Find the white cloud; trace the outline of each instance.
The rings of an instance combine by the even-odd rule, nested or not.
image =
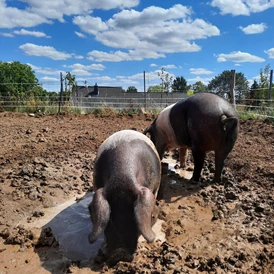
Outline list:
[[[85,32],[91,34],[96,35],[98,32],[107,30],[108,28],[106,24],[98,17],[92,17],[88,15],[86,16],[77,16],[73,18],[73,23],[79,26],[80,29]]]
[[[211,2],[211,6],[219,8],[221,10],[221,14],[223,15],[227,14],[231,14],[235,16],[238,15],[249,15],[250,13],[250,12],[248,8],[242,0],[214,0]]]
[[[101,64],[94,64],[88,65],[84,65],[77,63],[78,64],[74,64],[70,66],[67,67],[77,70],[75,69],[80,70],[99,70],[101,71],[105,69],[105,66]]]
[[[108,10],[116,8],[130,8],[138,5],[140,0],[110,0],[90,1],[84,0],[86,1],[77,1],[73,0],[59,1],[45,0],[41,1],[33,0],[21,0],[24,2],[28,3],[30,7],[28,10],[45,18],[53,19],[57,19],[62,22],[64,22],[63,15],[69,16],[79,14],[90,13],[94,9],[99,9]]]
[[[252,13],[257,13],[274,7],[274,0],[214,0],[211,2],[211,6],[215,7],[220,9],[222,15],[229,14],[231,14],[235,16],[242,15],[249,15]]]
[[[20,46],[18,47],[21,49],[28,55],[32,56],[36,56],[45,57],[55,60],[65,60],[70,58],[81,59],[82,59],[82,56],[75,55],[74,53],[72,54],[67,53],[58,51],[53,47],[49,46],[41,46],[30,43],[27,43]]]
[[[218,54],[217,57],[218,55],[217,61],[219,62],[223,62],[230,61],[239,63],[248,62],[263,62],[266,60],[262,58],[245,52],[237,51],[237,52],[235,51],[228,54]]]
[[[95,64],[87,65],[87,66],[77,63],[69,66],[65,65],[62,67],[66,67],[66,71],[62,70],[58,70],[50,68],[42,68],[29,63],[28,64],[35,72],[36,73],[47,75],[54,75],[60,77],[60,72],[62,72],[64,76],[67,70],[68,72],[70,68],[71,70],[71,74],[77,76],[88,76],[95,75],[90,72],[90,70],[99,70],[101,71],[105,69],[104,65],[99,64]],[[49,81],[53,79],[58,79],[59,82],[61,78],[54,78],[46,76],[40,79],[44,81]]]
[[[213,79],[211,78],[207,78],[209,77],[203,78],[202,78],[198,76],[194,78],[192,78],[186,79],[188,84],[193,84],[199,81],[200,81],[204,84],[206,85]]]
[[[160,54],[156,52],[150,51],[137,51],[131,50],[127,53],[128,52],[117,51],[113,53],[109,53],[95,50],[90,52],[89,51],[87,59],[90,60],[94,60],[100,62],[106,61],[113,62],[127,61],[138,60],[142,60],[146,58],[151,58],[156,59],[160,57],[165,57],[165,55],[164,54]]]
[[[98,18],[90,15],[76,16],[73,21],[84,32],[94,35],[96,40],[106,46],[120,49],[113,53],[101,52],[94,50],[89,53],[89,60],[110,61],[117,62],[125,60],[142,60],[146,58],[155,58],[165,57],[165,53],[190,52],[196,52],[201,50],[201,47],[194,42],[194,40],[202,39],[206,39],[210,37],[220,35],[220,30],[215,26],[201,19],[191,19],[192,12],[191,8],[186,7],[180,4],[177,4],[168,9],[153,6],[146,8],[140,12],[135,10],[124,10],[116,14],[111,18],[105,22]],[[128,52],[122,51],[122,49],[128,50]]]
[[[36,73],[47,75],[60,75],[60,72],[65,73],[65,71],[53,69],[51,68],[42,68],[29,63],[27,63],[35,72]]]
[[[136,81],[139,83],[141,81],[142,83],[143,79],[143,73],[139,73],[128,76],[119,76],[115,77],[118,78],[116,79],[123,82]],[[161,70],[154,70],[156,71],[147,72],[146,74],[146,78],[149,79],[150,83],[152,81],[158,80],[156,81],[160,82],[159,75],[158,77],[158,72],[161,72]],[[174,77],[174,75],[170,73],[169,74],[169,75]]]
[[[159,67],[155,64],[153,63],[149,65],[151,66],[149,67]]]
[[[10,1],[0,0],[0,28],[28,27],[33,27],[43,23],[52,23],[51,19],[56,19],[61,22],[65,22],[63,16],[66,15],[67,16],[91,13],[93,9],[101,9],[106,10],[118,8],[131,8],[136,6],[139,4],[139,0],[113,0],[87,1],[89,0],[81,1],[69,0],[63,1],[59,1],[45,0],[41,1],[35,0],[21,0],[21,2],[25,2],[27,4],[25,9],[20,9],[13,7],[6,6]]]
[[[174,69],[178,68],[174,65],[162,65],[164,66],[160,66],[163,67],[165,69]]]
[[[13,7],[8,7],[5,0],[0,0],[0,28],[7,28],[9,29],[17,27],[31,27],[36,26],[43,23],[51,23],[53,22],[44,17],[39,15],[40,14],[36,14],[29,9],[23,10]]]
[[[9,37],[13,37],[15,36],[11,33],[0,33],[0,36]]]
[[[85,58],[81,55],[77,55],[73,53],[71,55],[76,59],[82,59]]]
[[[140,25],[145,26],[152,25],[156,26],[163,21],[182,19],[186,18],[192,14],[192,9],[180,4],[177,4],[172,7],[168,9],[165,9],[161,7],[151,6],[146,8],[141,12],[134,10],[124,10],[119,13],[114,15],[113,18],[109,20],[109,24],[112,28],[125,29],[131,29],[135,27]]]
[[[259,24],[253,24],[249,25],[246,27],[240,27],[242,26],[238,27],[246,34],[255,34],[262,33],[267,29],[267,25],[265,23],[261,23]]]
[[[78,37],[83,38],[87,38],[86,35],[85,35],[82,33],[75,31],[75,33]]]
[[[93,75],[88,71],[83,69],[73,69],[71,72],[72,75],[81,76],[89,76]]]
[[[111,83],[112,86],[114,81],[115,83],[117,80],[117,79],[107,76],[97,76],[92,80],[95,80],[101,83],[102,86],[103,85],[105,85],[105,83]],[[103,83],[104,81],[104,84],[102,84]]]
[[[233,65],[235,66],[240,66],[242,65],[237,63],[235,64]]]
[[[90,71],[92,70],[101,71],[105,69],[105,68],[106,67],[101,64],[81,65],[83,64],[76,63],[67,67],[72,69],[71,74],[78,76],[90,76],[93,74]]]
[[[27,35],[34,36],[40,38],[40,37],[51,38],[51,37],[46,35],[45,33],[37,31],[30,31],[23,29],[19,30],[17,30],[13,32],[14,34],[21,35]]]
[[[58,78],[51,77],[45,76],[41,78],[40,77],[40,82],[60,82],[60,79]]]
[[[272,59],[274,59],[274,48],[271,48],[268,50],[264,52],[267,53],[269,58]]]
[[[200,75],[206,75],[213,74],[213,72],[209,70],[202,68],[190,68],[190,70],[189,70],[191,74]]]
[[[111,29],[107,31],[98,33],[96,39],[104,45],[116,48],[121,48],[121,41],[123,41],[123,48],[128,49],[147,49],[154,51],[166,53],[183,52],[195,52],[201,49],[193,40],[204,39],[212,36],[216,36],[220,34],[220,32],[218,28],[200,19],[196,19],[193,21],[189,19],[181,22],[177,20],[172,21],[156,21],[156,26],[152,24],[144,26],[140,24],[129,29],[130,28],[120,29]],[[163,37],[165,38],[163,42]]]
[[[254,80],[260,80],[261,76],[259,75],[257,75],[251,78]]]

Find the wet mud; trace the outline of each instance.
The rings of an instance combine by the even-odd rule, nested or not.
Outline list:
[[[107,137],[118,130],[133,129],[142,132],[155,118],[151,115],[107,115],[103,116],[85,115],[37,116],[31,117],[26,114],[0,113],[0,273],[187,273],[274,273],[274,129],[271,121],[241,120],[241,131],[234,149],[226,161],[223,181],[218,184],[212,184],[214,169],[214,153],[208,153],[200,183],[190,183],[188,179],[193,171],[192,157],[189,152],[186,170],[179,169],[178,151],[166,153],[164,161],[169,163],[169,167],[163,175],[161,194],[159,198],[160,210],[158,227],[154,228],[160,236],[152,245],[140,239],[132,263],[121,262],[111,268],[103,263],[95,263],[93,259],[100,246],[100,240],[93,247],[88,244],[87,235],[91,229],[87,207],[92,197],[93,186],[92,181],[93,165],[98,147]]]

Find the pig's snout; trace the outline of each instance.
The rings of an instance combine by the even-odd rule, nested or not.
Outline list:
[[[133,256],[127,249],[121,248],[117,248],[119,249],[116,249],[112,252],[107,261],[107,264],[111,267],[117,264],[119,261],[130,262],[133,260]]]

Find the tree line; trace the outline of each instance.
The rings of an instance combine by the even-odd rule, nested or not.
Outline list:
[[[231,70],[225,70],[220,74],[211,79],[211,80],[208,84],[204,84],[201,80],[193,84],[188,84],[186,79],[182,76],[178,76],[173,79],[168,72],[167,73],[163,67],[158,74],[160,82],[158,85],[152,85],[148,87],[147,92],[175,92],[187,93],[188,91],[199,92],[213,92],[218,94],[224,97],[230,97]],[[270,65],[268,64],[264,69],[260,69],[260,78],[257,80],[253,79],[253,84],[249,87],[249,82],[245,76],[242,72],[237,72],[235,82],[235,96],[236,100],[250,100],[254,104],[259,103],[255,100],[266,100],[269,86],[270,82],[269,76],[270,72]],[[133,86],[129,86],[126,92],[137,92],[137,88]]]
[[[19,103],[27,103],[30,105],[38,105],[45,101],[50,104],[51,102],[56,103],[60,96],[59,92],[52,91],[48,91],[41,85],[36,77],[33,69],[27,64],[23,64],[17,61],[13,62],[0,62],[0,100],[2,103],[2,105],[15,105]],[[67,71],[62,80],[65,82],[63,95],[62,98],[63,101],[68,100],[72,91],[76,88],[75,76],[68,72]]]

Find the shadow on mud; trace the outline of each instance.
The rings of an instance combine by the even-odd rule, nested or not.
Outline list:
[[[90,215],[88,210],[88,206],[92,200],[93,194],[90,192],[75,202],[75,198],[65,203],[55,207],[47,209],[45,213],[45,217],[41,218],[37,223],[31,224],[38,228],[42,229],[38,243],[38,244],[35,250],[39,256],[43,267],[52,273],[56,273],[57,269],[61,271],[70,265],[70,262],[81,261],[91,261],[96,255],[103,241],[103,235],[93,244],[91,245],[88,240],[88,236],[92,229],[92,224],[90,220]]]

